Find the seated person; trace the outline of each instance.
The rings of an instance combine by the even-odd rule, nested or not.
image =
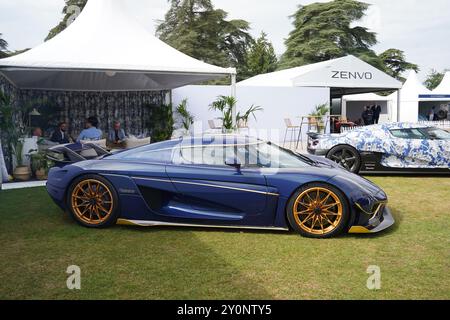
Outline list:
[[[53,133],[50,140],[53,142],[60,144],[66,144],[70,143],[70,138],[66,131],[67,131],[67,123],[63,122],[62,122],[58,124],[58,127]]]
[[[90,141],[100,140],[102,137],[102,132],[101,130],[97,128],[98,124],[98,121],[96,117],[89,117],[86,121],[85,127],[86,127],[80,134],[77,140],[78,143],[85,140],[92,140]]]
[[[47,141],[43,136],[43,130],[39,127],[34,127],[32,131],[32,137],[35,138],[38,145],[43,145],[48,143],[48,139]]]
[[[35,127],[32,131],[32,137],[37,137],[38,141],[43,136],[43,132],[41,128],[39,127]]]
[[[124,147],[126,136],[124,131],[121,127],[121,123],[118,121],[114,121],[113,128],[109,133],[108,138],[108,144],[112,146],[119,147]]]

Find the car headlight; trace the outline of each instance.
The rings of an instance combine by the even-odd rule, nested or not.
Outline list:
[[[355,202],[356,207],[357,206],[360,211],[370,216],[373,216],[378,214],[387,203],[387,200],[380,200],[375,198],[371,196],[367,196],[361,198],[356,201]]]

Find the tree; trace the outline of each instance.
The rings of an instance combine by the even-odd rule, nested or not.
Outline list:
[[[85,6],[88,0],[65,0],[66,4],[61,12],[65,15],[63,19],[58,25],[51,29],[48,35],[45,40],[45,41],[49,40],[61,32],[78,16],[81,11]]]
[[[30,50],[32,48],[25,48],[27,49],[16,50],[8,53],[9,56],[13,56],[21,54],[26,52]]]
[[[7,41],[3,39],[3,35],[4,34],[0,33],[0,58],[4,58],[8,56],[7,51],[6,53],[8,45]]]
[[[252,44],[253,40],[248,31],[250,29],[248,21],[242,20],[226,20],[228,13],[220,9],[215,9],[210,0],[169,0],[171,4],[169,11],[166,13],[164,21],[160,22],[157,28],[157,35],[160,39],[173,47],[190,56],[208,63],[224,67],[228,67],[233,66],[238,68],[238,74],[245,65],[245,60],[248,48]]]
[[[418,65],[406,61],[405,55],[403,51],[398,49],[393,49],[391,48],[380,54],[379,56],[384,66],[385,71],[393,77],[402,81],[406,80],[400,76],[402,73],[408,70],[413,70],[417,72],[419,71]]]
[[[446,72],[450,70],[448,69],[447,69],[441,72],[436,71],[438,70],[432,69],[431,69],[427,76],[426,80],[425,80],[424,84],[429,90],[433,90],[439,86],[439,85],[442,81],[444,77]]]
[[[261,74],[272,72],[276,70],[278,61],[272,44],[268,41],[267,36],[263,31],[260,36],[256,41],[250,48],[247,54],[246,61],[246,67],[244,71],[243,78],[246,78]]]
[[[332,0],[334,1],[323,3],[314,3],[304,6],[300,6],[296,13],[292,16],[294,19],[294,28],[285,42],[287,49],[281,59],[279,67],[283,69],[319,62],[336,58],[351,54],[358,56],[370,63],[377,65],[380,64],[374,52],[370,48],[377,43],[376,34],[361,26],[354,26],[354,23],[360,20],[364,15],[370,5],[354,0]]]

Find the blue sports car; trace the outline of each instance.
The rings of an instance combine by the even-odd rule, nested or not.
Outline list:
[[[324,156],[331,160],[336,162],[351,172],[356,173],[383,173],[387,172],[394,173],[413,173],[450,174],[450,133],[441,129],[425,125],[404,123],[393,123],[356,128],[351,131],[340,134],[319,135],[315,133],[309,133],[308,149],[309,153]]]
[[[201,137],[188,137],[149,145],[113,154],[106,154],[87,147],[59,146],[52,149],[53,157],[60,159],[60,166],[50,169],[47,187],[48,192],[55,202],[81,225],[94,228],[106,227],[117,224],[144,226],[186,226],[286,230],[292,229],[304,236],[316,238],[329,238],[344,232],[357,233],[375,233],[394,225],[394,220],[387,206],[387,196],[381,189],[366,179],[348,172],[330,160],[295,153],[268,142],[236,135],[206,135]]]

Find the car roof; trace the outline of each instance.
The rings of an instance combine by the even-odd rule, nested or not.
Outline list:
[[[405,122],[401,122],[403,123],[390,123],[384,124],[381,126],[388,130],[405,129],[413,129],[428,128],[432,126],[430,126],[425,124],[411,123]]]
[[[142,146],[132,149],[125,150],[114,154],[109,157],[109,159],[114,159],[121,158],[133,153],[138,152],[154,151],[154,152],[172,149],[179,147],[183,148],[217,146],[238,146],[255,144],[264,143],[265,141],[252,137],[236,134],[205,134],[200,136],[186,136],[176,139],[159,142],[148,145]]]

